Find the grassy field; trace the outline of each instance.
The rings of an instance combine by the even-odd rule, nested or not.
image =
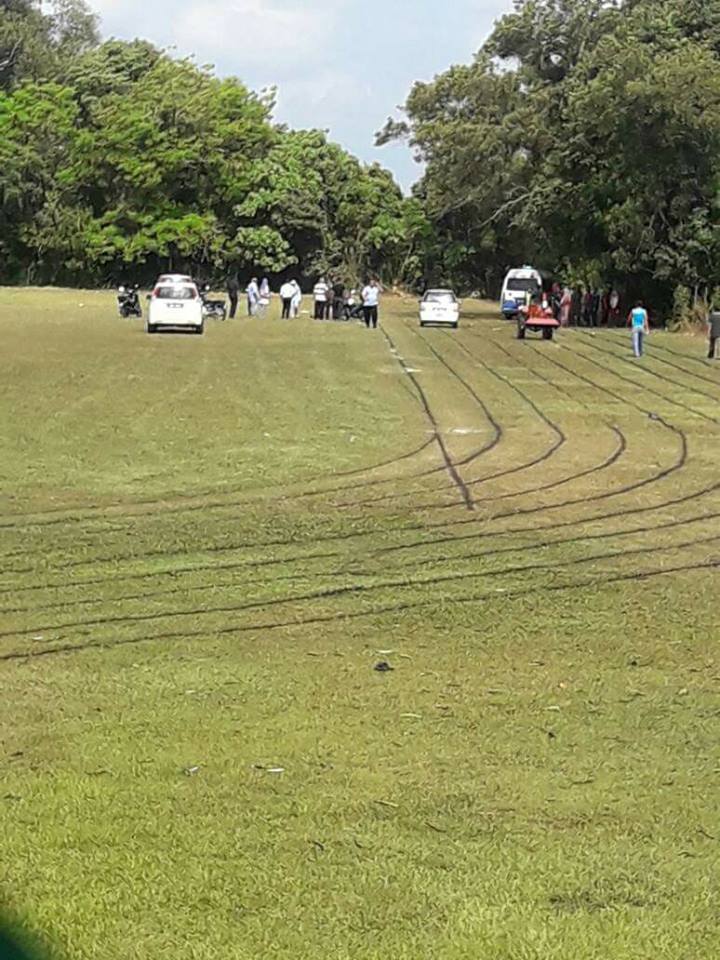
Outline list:
[[[76,960],[251,960],[690,960],[720,956],[720,660],[717,621],[720,551],[720,369],[704,360],[702,342],[657,333],[638,363],[623,332],[564,332],[556,343],[518,342],[489,306],[467,303],[461,331],[419,330],[413,301],[386,302],[381,332],[343,324],[244,319],[210,326],[205,337],[145,336],[140,323],[116,318],[112,294],[0,290],[2,348],[0,553],[0,896],[58,952]]]

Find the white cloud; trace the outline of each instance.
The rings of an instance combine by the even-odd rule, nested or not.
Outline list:
[[[241,76],[244,70],[261,71],[271,77],[281,79],[304,65],[305,69],[314,69],[312,58],[328,41],[348,0],[206,0],[190,0],[172,5],[163,3],[149,5],[143,0],[124,0],[121,5],[115,0],[94,0],[93,7],[101,14],[106,32],[124,35],[130,30],[165,47],[176,47],[181,54],[194,54],[200,62],[221,63],[224,68],[235,66]]]
[[[322,2],[308,3],[284,3],[279,0],[238,0],[232,3],[215,0],[209,3],[192,3],[177,21],[174,30],[178,43],[195,47],[200,50],[215,50],[222,54],[236,52],[241,63],[280,68],[288,57],[305,56],[320,48],[337,14],[337,3]]]

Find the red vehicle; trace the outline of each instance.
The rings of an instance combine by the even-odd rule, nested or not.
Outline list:
[[[549,300],[541,302],[535,298],[530,304],[520,308],[517,320],[517,339],[525,339],[527,331],[542,333],[543,339],[552,340],[556,329],[561,325],[556,318]]]

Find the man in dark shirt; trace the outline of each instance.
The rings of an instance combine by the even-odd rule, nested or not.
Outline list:
[[[232,271],[228,274],[227,283],[227,289],[230,302],[230,311],[229,315],[230,319],[235,318],[238,308],[240,285],[238,276],[236,272]]]
[[[344,284],[338,281],[333,286],[333,292],[334,296],[333,303],[333,320],[339,320],[342,318],[345,298],[345,289]]]

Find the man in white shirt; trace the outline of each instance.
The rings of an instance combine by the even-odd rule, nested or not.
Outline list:
[[[328,299],[329,287],[324,278],[321,277],[315,286],[313,292],[314,296],[315,308],[314,319],[325,319]]]
[[[287,281],[280,287],[280,296],[282,303],[282,319],[290,319],[293,298],[295,294],[295,287],[292,282]]]
[[[363,313],[365,323],[367,328],[377,329],[378,324],[379,302],[381,288],[376,280],[372,279],[365,287],[362,292]]]

